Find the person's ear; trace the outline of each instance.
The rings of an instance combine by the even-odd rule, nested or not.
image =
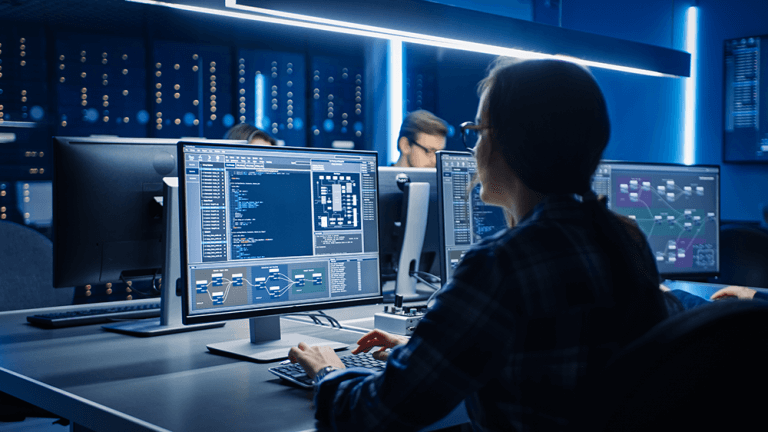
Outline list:
[[[411,147],[409,142],[408,141],[407,137],[401,137],[398,142],[398,146],[401,153],[407,155],[409,155],[411,151]]]

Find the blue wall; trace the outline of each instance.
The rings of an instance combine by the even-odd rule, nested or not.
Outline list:
[[[723,40],[732,38],[753,35],[768,35],[768,3],[764,0],[742,0],[735,2],[725,2],[713,0],[700,1],[700,32],[697,146],[696,161],[702,163],[713,163],[722,165],[722,214],[724,219],[739,220],[761,220],[761,207],[768,204],[768,165],[748,164],[722,164],[723,104]]]
[[[721,217],[725,220],[762,220],[761,208],[768,203],[768,165],[724,164],[722,159],[723,89],[723,41],[729,38],[753,35],[768,34],[768,3],[763,0],[747,0],[736,2],[705,0],[699,2],[698,82],[696,124],[695,164],[718,164],[722,168],[721,191]],[[682,162],[683,93],[684,79],[649,78],[604,71],[594,71],[607,96],[613,122],[613,136],[606,154],[607,158],[647,161],[663,161]],[[585,0],[577,2],[565,2],[563,13],[563,26],[574,29],[651,44],[679,49],[684,48],[685,12],[691,1],[676,2],[672,12],[672,1],[652,0],[618,2],[603,0]]]
[[[604,156],[608,159],[653,162],[670,162],[683,163],[683,108],[685,79],[649,77],[594,68],[594,73],[606,96],[612,122],[611,140]],[[685,4],[678,3],[674,11],[670,0],[653,0],[620,2],[600,0],[565,2],[563,13],[563,26],[567,28],[674,49],[684,49]]]
[[[699,0],[698,82],[695,142],[695,164],[718,164],[722,168],[721,191],[722,220],[762,221],[761,207],[768,204],[768,164],[725,164],[722,159],[723,89],[723,40],[736,37],[768,34],[768,2],[764,0],[743,0],[735,2],[716,0]],[[656,162],[683,162],[684,94],[685,79],[647,77],[596,69],[594,73],[606,95],[613,126],[611,141],[604,157],[610,159]],[[580,0],[563,2],[562,25],[566,28],[676,49],[684,50],[685,14],[692,1],[652,0]],[[545,7],[545,0],[532,0],[535,9]]]

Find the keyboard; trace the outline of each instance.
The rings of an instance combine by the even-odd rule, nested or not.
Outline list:
[[[305,388],[313,389],[313,382],[298,363],[277,366],[267,369],[273,374],[283,379]],[[377,371],[384,371],[386,362],[374,359],[370,353],[362,353],[357,355],[348,355],[340,357],[341,361],[347,368],[356,367],[361,367]]]
[[[27,316],[27,321],[32,324],[39,327],[51,329],[84,325],[108,323],[120,320],[127,320],[151,318],[159,317],[161,312],[159,301],[152,303],[141,303],[133,305],[109,306],[101,306],[85,309],[50,313],[38,314]]]

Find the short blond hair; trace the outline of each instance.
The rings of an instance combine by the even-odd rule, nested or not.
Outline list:
[[[426,110],[418,110],[409,113],[404,119],[400,129],[398,140],[403,137],[407,138],[409,142],[416,141],[416,135],[423,133],[427,135],[433,135],[445,137],[448,131],[445,121],[444,121],[432,113]]]

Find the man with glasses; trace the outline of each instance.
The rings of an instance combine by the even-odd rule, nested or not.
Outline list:
[[[445,148],[447,131],[446,123],[441,119],[430,112],[425,110],[418,110],[408,114],[404,120],[401,127],[398,140],[398,145],[400,152],[400,156],[395,166],[400,167],[431,168],[435,167],[436,161],[436,152]]]

